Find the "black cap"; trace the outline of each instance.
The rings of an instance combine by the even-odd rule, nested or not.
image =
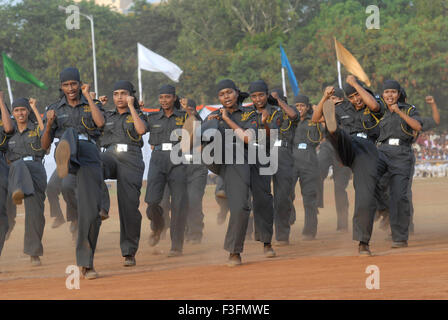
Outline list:
[[[300,94],[294,98],[294,104],[301,103],[303,103],[307,105],[308,106],[310,105],[309,100],[309,98],[307,96]]]
[[[159,89],[159,94],[169,94],[176,95],[176,91],[174,86],[170,85],[162,85]]]
[[[389,89],[394,89],[400,91],[401,89],[401,87],[399,83],[395,80],[386,80],[383,84],[383,91]]]
[[[113,91],[120,90],[127,90],[131,95],[135,93],[136,92],[132,83],[126,80],[118,80],[114,85]]]
[[[30,111],[31,111],[31,107],[28,99],[24,98],[17,98],[19,99],[15,99],[12,104],[12,110],[17,107],[25,107]]]
[[[67,67],[69,68],[65,68],[60,74],[60,83],[72,80],[80,82],[80,74],[78,69],[73,67]]]
[[[268,85],[262,80],[256,80],[258,81],[251,82],[249,86],[249,93],[251,94],[255,92],[268,92]]]
[[[234,90],[238,91],[238,89],[236,85],[233,80],[227,79],[223,79],[225,80],[221,80],[217,85],[217,93],[224,89],[230,88]]]

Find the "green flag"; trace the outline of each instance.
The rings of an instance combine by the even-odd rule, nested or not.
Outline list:
[[[48,89],[46,85],[30,73],[24,69],[11,59],[4,53],[2,53],[4,69],[5,74],[9,79],[24,83],[31,84],[43,89]]]

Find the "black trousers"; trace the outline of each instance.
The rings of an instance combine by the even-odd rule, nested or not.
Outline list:
[[[77,266],[92,268],[94,264],[94,256],[101,224],[101,218],[99,214],[101,206],[102,188],[103,179],[100,155],[99,149],[96,144],[88,141],[78,140],[78,133],[72,128],[67,128],[60,139],[65,140],[70,144],[71,155],[70,160],[69,172],[76,175],[77,195],[78,229],[76,252]]]
[[[410,182],[412,178],[412,169],[415,163],[411,146],[394,146],[383,144],[378,147],[379,152],[378,171],[378,179],[382,178],[384,174],[388,173],[390,177],[389,183],[390,197],[389,205],[390,223],[393,241],[408,241],[409,227],[411,219],[410,199],[408,194]],[[381,193],[378,187],[376,193],[377,200],[381,197]]]
[[[203,223],[204,217],[202,203],[206,185],[207,184],[208,170],[205,165],[193,164],[186,164],[187,180],[187,189],[189,209],[187,218],[186,229],[186,237],[190,240],[201,240],[203,235],[204,221]]]
[[[292,174],[294,167],[294,159],[292,154],[292,150],[281,146],[278,151],[278,171],[272,177],[274,195],[274,217],[275,237],[277,241],[289,241],[291,216],[293,205],[291,195],[294,191],[294,179]]]
[[[319,170],[320,178],[318,192],[318,207],[323,208],[324,182],[328,175],[329,166],[332,166],[333,170],[334,193],[337,216],[337,230],[343,230],[348,228],[348,215],[349,203],[346,189],[351,177],[351,172],[350,168],[343,166],[338,157],[336,152],[330,142],[326,140],[320,144],[318,155]]]
[[[187,178],[185,165],[172,165],[170,158],[170,152],[164,151],[152,151],[147,179],[148,186],[146,192],[145,201],[148,205],[147,214],[148,218],[152,220],[152,215],[160,209],[155,209],[160,206],[164,193],[166,184],[169,186],[171,194],[171,217],[170,226],[171,250],[182,251],[183,247],[185,230],[188,211]]]
[[[222,217],[221,218],[222,220],[226,220],[229,211],[228,198],[221,198],[216,196],[216,193],[221,190],[225,190],[225,184],[223,178],[220,177],[222,176],[218,176],[215,191],[215,199],[219,206],[219,211],[218,215]],[[249,217],[248,226],[246,232],[246,237],[250,237],[254,231],[254,219],[253,214],[250,214]],[[251,199],[252,197],[249,191],[249,211],[252,211],[252,205],[251,207],[252,202]]]
[[[273,198],[271,191],[271,183],[272,175],[260,175],[260,165],[254,164],[250,166],[250,186],[253,202],[254,228],[255,226],[254,235],[254,240],[266,243],[271,243],[273,234],[274,211]]]
[[[389,187],[390,185],[391,173],[386,171],[379,180],[378,184],[377,197],[377,210],[384,211],[389,215],[389,209],[390,197],[389,195],[390,191]],[[409,201],[410,209],[410,213],[411,219],[410,217],[409,231],[412,232],[414,231],[414,227],[413,218],[414,214],[413,197],[412,188],[413,178],[415,171],[415,163],[416,161],[414,152],[412,155],[412,163],[410,177],[407,190],[407,194]]]
[[[64,199],[66,203],[66,215],[67,221],[75,221],[78,219],[77,206],[77,195],[76,176],[72,174],[67,175],[65,178],[61,179],[57,174],[56,170],[55,170],[49,180],[47,187],[47,195],[50,207],[50,216],[55,218],[58,217],[63,217],[60,205],[59,198],[59,194],[63,193],[62,194]]]
[[[359,137],[350,135],[344,131],[338,128],[333,135],[327,134],[328,139],[336,150],[343,165],[350,167],[353,173],[353,181],[355,192],[355,203],[353,219],[353,240],[368,243],[371,237],[376,209],[375,194],[375,190],[377,182],[378,150],[372,141]]]
[[[304,225],[302,233],[303,235],[308,236],[315,237],[317,233],[318,217],[317,197],[319,178],[318,166],[316,153],[314,149],[309,149],[305,150],[293,149],[294,164],[294,168],[292,173],[294,185],[293,189],[293,193],[298,179],[299,179],[305,214]]]
[[[17,190],[22,190],[25,196],[24,202],[25,206],[25,224],[24,247],[24,253],[31,256],[43,256],[43,249],[42,240],[45,224],[44,209],[45,193],[47,182],[47,178],[44,166],[40,161],[25,161],[20,159],[11,163],[9,172],[8,185],[10,195]]]
[[[141,229],[142,216],[139,210],[140,198],[144,168],[144,164],[141,152],[121,152],[119,153],[112,151],[101,152],[101,159],[103,163],[103,169],[104,179],[117,179],[117,192],[120,226],[120,244],[122,256],[135,256],[138,249]]]
[[[3,152],[0,152],[0,256],[2,251],[6,237],[9,227],[7,211],[8,186],[8,179],[9,169],[6,162]]]
[[[224,249],[231,253],[239,253],[243,252],[245,237],[248,226],[250,211],[250,165],[246,164],[233,164],[231,165],[223,165],[220,174],[224,181],[228,204],[230,211],[230,217],[224,243]]]

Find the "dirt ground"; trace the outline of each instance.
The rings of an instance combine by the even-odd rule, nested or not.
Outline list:
[[[196,245],[186,243],[183,257],[166,258],[170,243],[169,239],[162,240],[156,248],[148,246],[149,224],[145,214],[143,220],[140,247],[136,257],[137,267],[124,268],[119,246],[119,224],[115,193],[111,192],[112,206],[111,217],[102,224],[95,257],[95,267],[101,277],[95,280],[81,279],[79,290],[67,290],[66,285],[66,267],[75,264],[75,247],[70,235],[68,222],[57,229],[52,229],[47,204],[46,209],[47,223],[43,237],[44,254],[41,267],[31,267],[29,257],[23,254],[24,208],[19,206],[16,227],[5,245],[0,262],[0,299],[198,299],[202,300],[215,299],[448,299],[448,178],[418,180],[414,181],[415,232],[410,239],[408,248],[392,249],[386,233],[375,226],[371,247],[374,257],[358,257],[357,252],[357,243],[351,240],[351,233],[340,233],[336,231],[336,218],[332,180],[327,180],[325,186],[325,208],[320,210],[317,240],[304,242],[300,237],[303,224],[303,209],[300,195],[296,198],[297,222],[292,226],[291,245],[284,247],[275,247],[278,257],[270,259],[263,257],[262,244],[252,241],[247,241],[242,255],[243,265],[235,268],[226,267],[227,253],[222,249],[226,225],[218,226],[216,221],[217,205],[214,199],[214,186],[207,186],[204,199],[205,229],[202,244]],[[376,265],[380,271],[380,289],[368,291],[366,284],[368,265]],[[350,213],[353,209],[353,187],[349,185]],[[143,214],[146,208],[143,202],[140,209]]]

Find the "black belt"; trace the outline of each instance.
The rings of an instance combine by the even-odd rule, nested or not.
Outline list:
[[[377,143],[377,146],[384,145],[401,146],[406,146],[410,147],[411,146],[411,142],[405,141],[398,138],[390,138],[383,141]]]
[[[141,147],[139,146],[134,145],[130,144],[112,144],[105,147],[106,151],[110,151],[124,152],[119,150],[119,145],[126,145],[127,147],[127,151],[123,151],[126,152],[130,152],[128,151],[135,152],[141,152]]]
[[[154,146],[153,151],[172,151],[175,146],[177,143],[176,144],[172,143],[161,143],[163,144],[155,145]],[[167,147],[167,145],[171,145],[171,148],[170,149],[166,149]],[[165,144],[165,148],[164,150],[164,146]]]
[[[13,160],[11,160],[11,163],[16,161],[18,160],[31,161],[35,161],[42,162],[43,157],[33,156],[22,156],[24,157],[17,158]]]

